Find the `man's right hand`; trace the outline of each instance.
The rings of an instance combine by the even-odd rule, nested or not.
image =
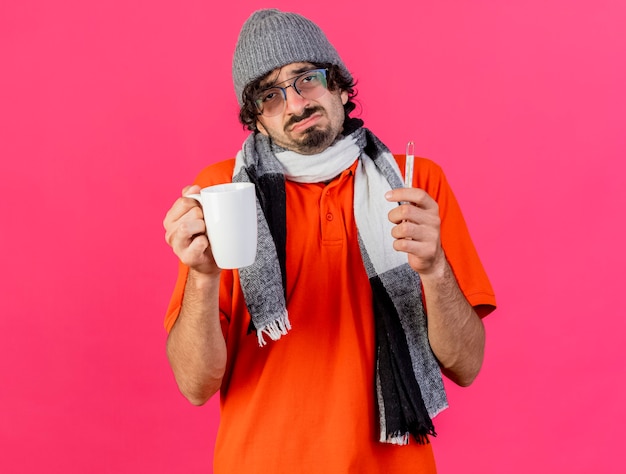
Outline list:
[[[185,187],[182,192],[182,197],[178,198],[165,216],[163,223],[165,230],[165,240],[183,264],[187,265],[191,269],[204,274],[214,274],[220,271],[215,262],[206,233],[206,228],[202,208],[196,200],[185,196],[190,194],[199,193],[201,188],[196,185]]]

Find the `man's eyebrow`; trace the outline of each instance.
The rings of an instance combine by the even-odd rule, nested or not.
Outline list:
[[[305,72],[310,71],[316,69],[316,67],[312,65],[307,65],[296,69],[291,72],[296,76]]]

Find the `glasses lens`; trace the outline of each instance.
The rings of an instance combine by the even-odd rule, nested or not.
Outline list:
[[[315,99],[321,97],[327,89],[326,70],[322,69],[310,71],[298,77],[294,84],[297,91],[304,97],[310,99]]]
[[[261,92],[255,102],[260,113],[266,116],[271,116],[279,114],[282,110],[284,105],[284,100],[282,91],[278,88],[270,88],[272,89],[267,89]]]

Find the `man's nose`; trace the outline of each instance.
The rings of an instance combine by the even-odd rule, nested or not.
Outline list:
[[[293,85],[289,85],[285,90],[286,109],[286,113],[291,114],[299,115],[299,112],[301,112],[309,102],[308,100],[303,97],[298,93]]]

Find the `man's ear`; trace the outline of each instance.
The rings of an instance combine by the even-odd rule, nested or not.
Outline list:
[[[344,105],[348,102],[349,96],[348,92],[344,90],[342,90],[340,95],[341,97],[342,104]]]
[[[266,136],[269,136],[265,128],[261,122],[261,121],[257,119],[256,123],[256,127],[258,131],[262,134]]]

